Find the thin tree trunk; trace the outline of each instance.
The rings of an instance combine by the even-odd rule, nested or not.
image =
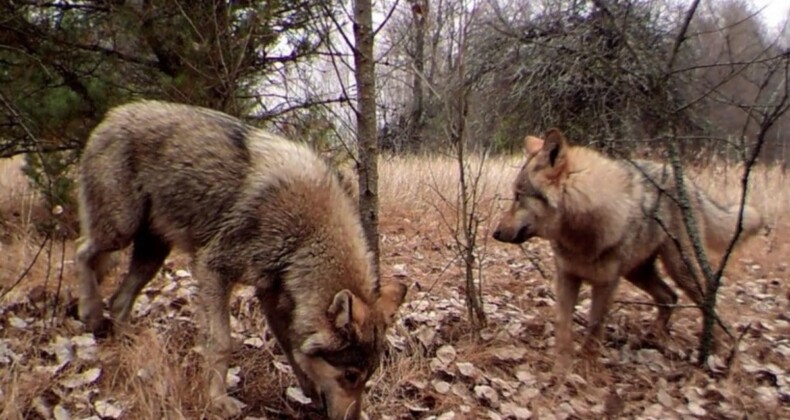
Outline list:
[[[363,226],[369,246],[375,257],[375,272],[379,273],[378,195],[378,143],[376,125],[376,105],[375,100],[376,92],[374,72],[375,68],[375,62],[373,54],[374,36],[372,28],[372,7],[371,0],[355,0],[354,7],[354,21],[353,30],[355,42],[354,54],[355,72],[355,78],[357,86],[357,137],[359,161],[358,165],[359,181],[359,206]]]
[[[408,142],[407,146],[410,150],[414,150],[420,146],[421,140],[421,132],[423,116],[423,79],[425,76],[424,71],[425,29],[425,23],[428,10],[428,2],[421,0],[414,0],[412,3],[412,19],[414,26],[413,33],[413,65],[412,98],[412,106],[409,124],[409,129]]]

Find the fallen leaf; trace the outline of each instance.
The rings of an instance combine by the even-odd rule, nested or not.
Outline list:
[[[702,406],[695,402],[690,402],[687,406],[688,409],[690,413],[696,416],[701,417],[707,415],[707,412]]]
[[[520,370],[516,372],[516,377],[522,384],[527,385],[532,385],[536,383],[537,382],[533,374],[530,373],[526,371]]]
[[[474,387],[474,392],[477,398],[486,403],[492,407],[496,407],[499,402],[499,396],[497,392],[492,387],[485,385],[479,385]]]
[[[514,418],[518,420],[526,420],[532,418],[532,412],[524,407],[520,407],[513,403],[507,402],[509,403],[503,403],[500,408],[501,413],[505,416]]]
[[[102,418],[108,418],[115,419],[120,418],[123,412],[123,408],[117,404],[117,402],[111,399],[105,399],[96,401],[93,406],[97,413]]]
[[[287,398],[292,401],[303,405],[307,405],[312,403],[312,399],[304,395],[304,394],[301,388],[292,386],[287,388],[286,393]]]
[[[664,410],[661,404],[652,404],[644,410],[642,414],[647,417],[657,419],[661,419],[665,417],[663,414]]]
[[[58,404],[54,408],[52,413],[55,420],[70,420],[71,418],[69,411],[64,407],[62,405]]]
[[[471,401],[471,395],[466,385],[459,383],[454,383],[451,388],[451,392],[456,396],[466,401]]]
[[[101,369],[97,367],[98,368],[92,368],[77,374],[72,375],[63,380],[61,383],[64,387],[71,389],[79,388],[80,387],[91,384],[97,380],[101,374]]]
[[[228,369],[226,376],[226,383],[228,388],[235,388],[239,383],[241,379],[238,375],[242,369],[238,367],[232,367]]]
[[[58,362],[58,366],[61,367],[73,361],[74,356],[73,345],[72,341],[62,336],[57,336],[52,344],[49,346],[48,351],[53,354],[54,354]]]
[[[572,416],[576,414],[576,411],[572,405],[568,402],[563,402],[558,406],[556,410],[558,413],[563,414],[565,418]]]
[[[494,411],[490,410],[489,409],[486,413],[486,414],[490,420],[502,420],[503,418],[500,414]]]
[[[455,348],[451,345],[448,344],[441,347],[436,351],[436,358],[445,366],[454,361],[457,355]]]
[[[14,316],[10,317],[8,321],[10,326],[11,326],[18,329],[26,329],[28,326],[28,322],[21,318]]]
[[[476,380],[481,376],[481,372],[471,363],[465,362],[457,362],[456,365],[460,374],[464,377]]]
[[[277,370],[285,374],[291,374],[292,370],[291,366],[285,363],[277,361],[274,361],[274,365]]]
[[[432,348],[435,339],[436,333],[433,327],[423,326],[417,331],[416,336],[420,343],[426,348]]]
[[[766,386],[761,386],[756,388],[757,400],[762,404],[770,408],[777,406],[778,402],[778,396],[776,390],[770,387]]]
[[[667,408],[671,408],[674,406],[674,402],[672,398],[665,390],[661,389],[657,392],[657,399],[660,404]]]
[[[493,350],[493,354],[496,359],[502,362],[519,362],[523,360],[526,353],[526,349],[520,347],[512,346],[507,346],[509,347],[504,347]]]
[[[481,339],[485,341],[489,341],[493,340],[496,336],[496,333],[491,329],[486,328],[488,329],[485,329],[481,330],[479,334]]]
[[[251,337],[244,340],[242,344],[257,348],[261,348],[263,347],[265,343],[261,338],[257,337]]]
[[[520,386],[517,396],[519,402],[525,405],[534,399],[538,397],[541,393],[539,389],[529,386]]]
[[[513,394],[516,390],[519,384],[515,382],[507,381],[500,378],[489,378],[490,383],[499,391],[506,397],[508,397]]]
[[[430,409],[426,407],[418,405],[411,404],[407,404],[407,408],[413,413],[417,414],[418,413],[422,413],[430,411]]]
[[[455,418],[456,416],[455,412],[454,411],[451,411],[443,413],[435,418],[437,419],[435,420],[451,420]]]
[[[392,268],[392,274],[394,277],[403,278],[407,277],[408,275],[406,271],[406,267],[405,264],[394,264]]]
[[[433,380],[432,384],[435,390],[440,394],[446,394],[450,391],[451,387],[451,384],[445,381],[437,380]]]
[[[12,360],[16,360],[20,357],[13,351],[12,351],[8,343],[4,340],[0,339],[0,364],[10,364]]]
[[[84,361],[94,361],[98,360],[99,350],[95,338],[93,334],[88,333],[78,336],[72,337],[70,341],[74,345],[77,358]]]

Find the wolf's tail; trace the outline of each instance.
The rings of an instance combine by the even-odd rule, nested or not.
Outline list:
[[[727,249],[735,233],[741,208],[739,204],[726,207],[719,204],[708,197],[704,193],[700,192],[701,212],[705,220],[705,241],[708,246],[715,251],[722,252]],[[742,230],[739,238],[739,242],[757,234],[762,227],[764,222],[762,217],[756,209],[748,205],[743,206],[742,225]]]

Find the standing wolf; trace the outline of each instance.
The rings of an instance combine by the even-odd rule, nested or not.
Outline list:
[[[657,336],[664,337],[668,331],[667,327],[677,295],[658,275],[655,263],[660,257],[668,274],[696,305],[701,305],[705,297],[694,277],[702,279],[676,198],[674,178],[670,167],[647,161],[630,162],[613,160],[587,148],[569,146],[561,131],[554,129],[547,131],[545,139],[529,136],[525,141],[526,160],[513,185],[514,203],[502,217],[492,237],[500,241],[520,244],[534,236],[549,239],[554,252],[557,272],[556,282],[558,311],[556,339],[560,368],[568,364],[572,353],[571,321],[582,280],[592,285],[592,301],[588,322],[588,335],[584,348],[591,351],[600,338],[607,308],[621,276],[648,293],[658,305],[658,315],[653,328]],[[696,221],[708,248],[721,252],[726,247],[735,231],[740,206],[723,207],[713,201],[687,179],[685,184]],[[743,237],[754,235],[762,225],[761,216],[748,205],[743,212]]]
[[[215,405],[229,415],[238,414],[238,403],[226,394],[225,380],[231,348],[228,303],[233,283],[254,285],[269,325],[306,394],[321,401],[330,419],[358,419],[361,413],[365,383],[378,366],[386,332],[407,290],[401,283],[379,284],[372,270],[372,263],[355,206],[332,170],[308,148],[248,126],[227,115],[207,109],[153,101],[144,101],[113,108],[92,134],[82,155],[79,176],[79,195],[82,236],[76,255],[81,285],[78,315],[94,331],[102,326],[102,300],[98,289],[107,255],[133,244],[129,271],[110,301],[110,312],[116,322],[126,321],[137,295],[158,271],[173,246],[190,253],[208,330],[209,393]]]

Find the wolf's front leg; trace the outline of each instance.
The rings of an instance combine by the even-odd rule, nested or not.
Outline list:
[[[556,280],[557,318],[555,330],[555,342],[557,357],[555,364],[555,371],[563,371],[570,367],[573,356],[572,323],[574,307],[577,300],[581,284],[581,279],[576,276],[559,269]]]
[[[597,358],[602,339],[603,327],[610,302],[619,282],[619,278],[615,277],[611,281],[593,284],[592,289],[592,301],[588,317],[588,333],[581,350],[586,357]]]
[[[95,241],[87,235],[77,240],[78,246],[75,258],[79,279],[79,295],[78,312],[80,320],[84,322],[89,330],[98,335],[106,333],[109,328],[109,322],[103,318],[103,302],[99,290],[99,286],[106,271],[105,267],[107,254],[100,251]]]
[[[208,329],[205,353],[206,357],[209,388],[209,395],[212,401],[212,405],[221,411],[224,415],[232,417],[240,414],[243,403],[227,395],[225,379],[227,374],[231,349],[231,337],[229,313],[229,296],[232,285],[212,270],[206,268],[204,263],[198,260],[195,265],[195,276],[199,283],[199,297],[205,312],[205,323]]]

